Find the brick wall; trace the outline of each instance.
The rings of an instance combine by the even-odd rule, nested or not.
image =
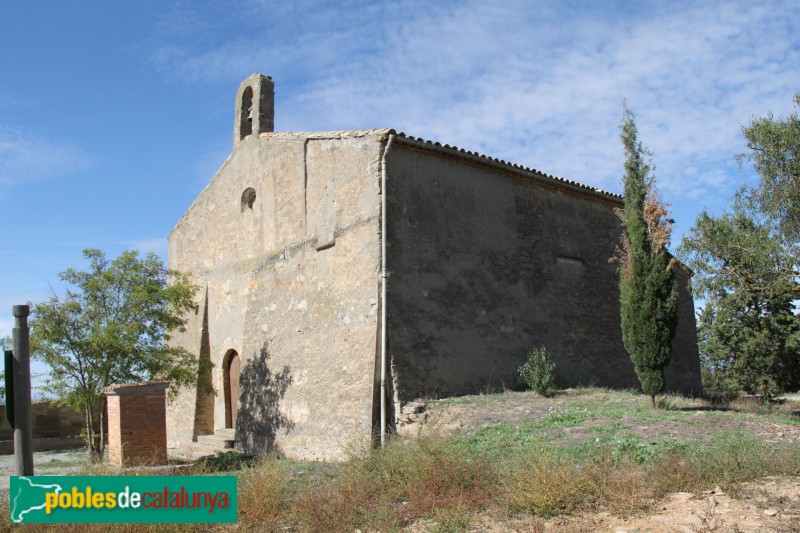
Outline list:
[[[166,392],[169,382],[154,382],[111,387],[106,391],[108,414],[108,441],[109,463],[119,466],[133,464],[165,464],[167,459],[166,422]]]

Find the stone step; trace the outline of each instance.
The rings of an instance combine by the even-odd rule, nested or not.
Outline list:
[[[198,435],[196,441],[189,445],[179,449],[170,449],[171,456],[182,457],[194,460],[204,457],[223,454],[231,451],[235,449],[235,429],[231,428],[217,429],[215,434],[203,435]]]
[[[225,435],[219,435],[216,434],[212,435],[198,435],[196,444],[202,445],[214,448],[225,449],[233,449],[235,445],[235,439]]]
[[[225,428],[223,429],[217,429],[214,434],[220,436],[224,436],[232,440],[236,439],[235,438],[235,428]]]

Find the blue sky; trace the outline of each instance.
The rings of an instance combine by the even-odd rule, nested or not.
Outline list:
[[[235,92],[241,79],[256,71],[273,76],[276,84],[276,130],[311,131],[387,127],[494,156],[619,193],[623,158],[618,132],[623,97],[636,114],[641,138],[654,154],[657,182],[677,221],[674,247],[704,206],[717,213],[751,173],[739,170],[733,156],[745,149],[740,130],[754,116],[790,113],[792,96],[800,87],[800,3],[795,1],[651,2],[504,1],[284,2],[241,0],[223,2],[151,0],[50,2],[0,0],[0,202],[3,237],[0,247],[0,335],[11,333],[10,305],[44,299],[59,288],[57,274],[70,266],[83,267],[81,249],[95,246],[114,256],[126,248],[155,252],[166,258],[166,236],[231,150]]]

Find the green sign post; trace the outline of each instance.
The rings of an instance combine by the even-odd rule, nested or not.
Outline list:
[[[5,408],[6,418],[11,428],[14,429],[14,396],[13,377],[14,373],[13,362],[13,351],[7,350],[4,352],[5,358],[5,370],[4,374],[5,384]]]
[[[237,519],[237,478],[233,476],[12,476],[10,480],[10,523],[235,523]]]

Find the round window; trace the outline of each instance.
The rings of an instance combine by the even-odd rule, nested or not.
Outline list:
[[[245,209],[252,209],[256,198],[256,192],[252,187],[248,187],[250,188],[245,189],[241,197],[241,210],[243,213]]]

